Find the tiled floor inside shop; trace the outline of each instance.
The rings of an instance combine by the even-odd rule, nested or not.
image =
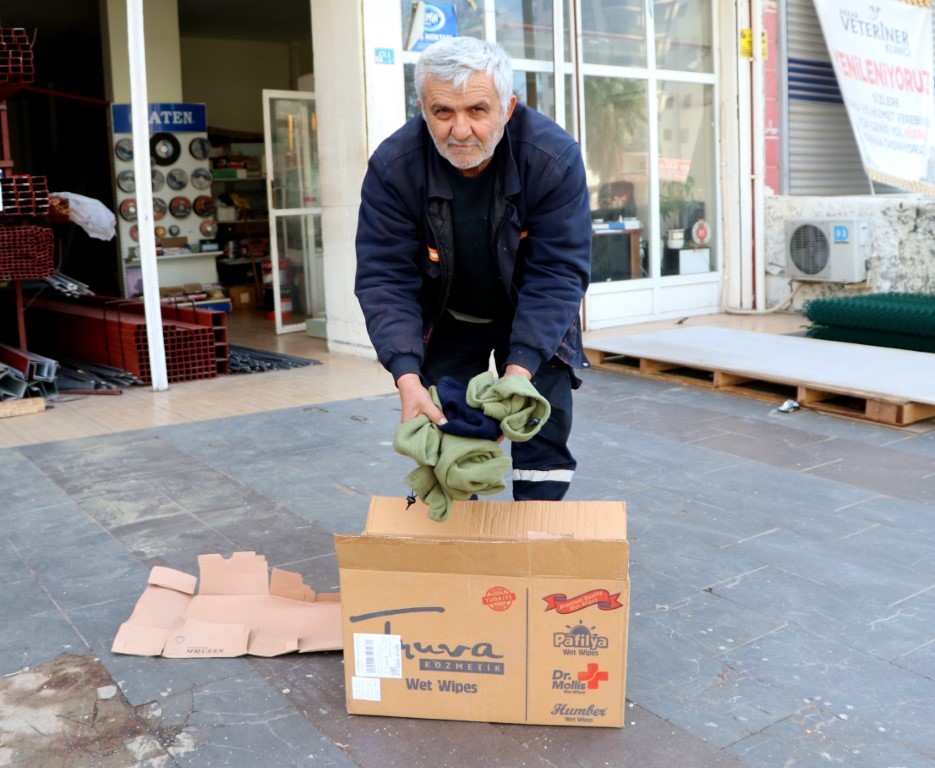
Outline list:
[[[632,554],[627,727],[618,730],[350,717],[345,712],[342,655],[338,652],[258,658],[176,660],[119,655],[110,651],[116,629],[128,618],[154,564],[196,573],[198,554],[253,549],[323,592],[339,587],[332,534],[360,531],[371,495],[405,495],[402,479],[412,466],[390,446],[400,413],[391,380],[376,363],[327,354],[325,342],[298,334],[275,338],[264,320],[233,314],[230,335],[236,343],[318,360],[320,365],[173,385],[164,393],[134,387],[121,395],[64,398],[42,413],[0,419],[0,764],[24,768],[60,766],[361,766],[376,768],[437,766],[705,768],[709,766],[846,766],[850,768],[934,768],[935,756],[935,423],[903,429],[803,410],[781,414],[773,403],[623,373],[583,371],[572,446],[580,464],[569,498],[626,500]],[[688,319],[766,332],[794,332],[803,326],[800,316],[776,314]],[[674,326],[662,323],[628,329],[636,333]]]

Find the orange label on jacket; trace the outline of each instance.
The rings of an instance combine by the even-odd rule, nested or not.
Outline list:
[[[439,261],[439,257],[437,249],[434,249],[428,246],[428,252],[429,260],[433,262],[438,263]]]

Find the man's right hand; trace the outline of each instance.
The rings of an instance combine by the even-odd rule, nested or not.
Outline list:
[[[423,413],[437,426],[447,422],[443,412],[435,404],[428,389],[424,387],[418,374],[410,373],[399,377],[396,382],[400,397],[402,414],[401,415],[401,422],[406,422]]]

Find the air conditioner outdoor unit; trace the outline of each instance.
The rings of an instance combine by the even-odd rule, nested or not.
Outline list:
[[[786,275],[795,280],[846,283],[858,283],[866,280],[871,256],[871,230],[868,220],[859,219],[816,218],[803,218],[785,220],[786,266]]]

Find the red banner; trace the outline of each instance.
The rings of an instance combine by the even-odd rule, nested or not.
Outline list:
[[[564,594],[558,593],[542,598],[547,602],[546,611],[553,610],[560,614],[570,614],[595,605],[601,610],[613,610],[624,607],[619,600],[619,593],[611,594],[606,590],[598,589],[587,592],[575,597],[569,598]]]

